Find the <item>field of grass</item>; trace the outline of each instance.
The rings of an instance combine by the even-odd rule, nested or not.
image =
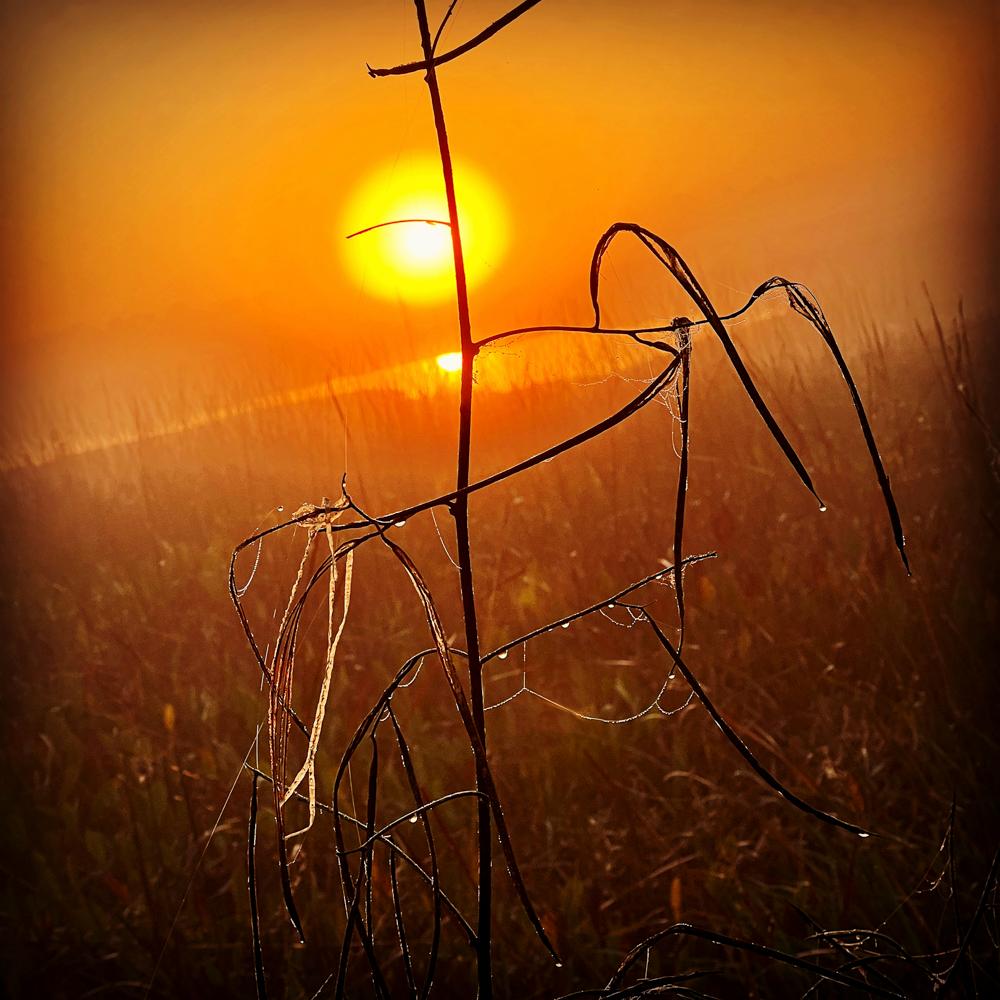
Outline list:
[[[902,570],[847,393],[823,348],[790,322],[733,330],[830,507],[824,514],[797,483],[712,342],[696,343],[687,550],[718,555],[689,569],[686,659],[715,702],[763,762],[801,796],[879,834],[864,841],[798,814],[757,780],[699,706],[621,726],[582,721],[529,694],[489,713],[490,752],[525,881],[564,965],[555,967],[531,931],[497,860],[495,957],[498,996],[539,999],[604,985],[630,947],[678,920],[838,966],[850,960],[811,935],[818,929],[878,928],[932,969],[947,969],[973,916],[1000,833],[995,791],[997,686],[993,661],[998,614],[996,406],[980,373],[993,371],[994,317],[888,331],[869,321],[839,332],[867,403],[907,531],[913,578]],[[389,511],[451,488],[457,403],[443,382],[424,395],[381,389],[241,412],[235,386],[229,418],[3,473],[4,508],[3,975],[8,996],[253,996],[246,857],[249,774],[241,770],[268,702],[226,592],[229,553],[242,536],[306,502],[337,494],[346,459],[353,495],[372,512]],[[655,404],[600,439],[473,500],[473,543],[484,647],[492,647],[660,569],[671,553],[677,426],[669,407]],[[492,662],[486,677],[490,703],[527,687],[584,714],[623,717],[651,700],[667,669],[653,639],[613,611]],[[517,381],[517,351],[482,358],[475,419],[475,472],[487,473],[590,423],[636,389],[628,380],[644,372],[618,346],[603,359],[622,377]],[[318,770],[322,799],[351,729],[405,658],[428,643],[417,600],[386,552],[362,550]],[[344,918],[330,826],[322,814],[291,869],[308,944],[298,944],[282,905],[275,864],[273,814],[262,796],[257,855],[264,958],[271,996],[311,997],[336,965]],[[394,702],[428,798],[472,785],[472,760],[434,663]],[[814,978],[777,962],[689,938],[673,938],[652,950],[648,976],[715,970],[694,985],[715,996],[802,996]],[[474,914],[474,804],[466,798],[434,813],[445,889],[470,920]],[[298,565],[300,538],[265,545],[247,603],[260,636],[272,636]],[[439,598],[447,629],[461,632],[456,574],[426,514],[399,532]],[[997,987],[995,897],[989,898],[952,986],[959,995],[989,995]],[[436,996],[473,996],[473,954],[456,922],[445,917]],[[297,704],[314,705],[326,636],[321,599],[300,651]],[[371,919],[388,955],[394,930],[387,858],[376,853]],[[406,810],[405,777],[387,740],[379,822]],[[882,971],[920,996],[927,979],[883,941]],[[399,870],[399,892],[416,915],[427,896],[409,870]],[[673,592],[653,584],[638,596],[671,622]],[[407,927],[416,956],[430,937],[430,915]],[[419,826],[399,835],[414,857],[426,857]],[[359,960],[350,996],[370,995]],[[820,985],[812,996],[839,996],[843,987]],[[385,973],[400,985],[402,961],[391,962]],[[679,705],[687,694],[678,678],[669,695]]]

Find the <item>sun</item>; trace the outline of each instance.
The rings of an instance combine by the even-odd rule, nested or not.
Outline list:
[[[441,370],[447,373],[453,373],[461,371],[462,367],[462,356],[460,352],[449,352],[437,356],[436,363]]]
[[[338,233],[348,271],[360,287],[372,295],[414,303],[430,304],[454,296],[452,238],[439,161],[426,155],[409,155],[374,171],[349,195]],[[458,160],[455,164],[456,189],[468,287],[473,288],[489,278],[503,257],[507,244],[507,216],[494,186],[476,169]],[[343,237],[362,229],[398,220],[425,220],[380,227],[345,241]]]

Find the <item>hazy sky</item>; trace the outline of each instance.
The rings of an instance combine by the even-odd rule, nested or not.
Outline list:
[[[605,2],[547,0],[500,36],[440,73],[455,152],[491,179],[508,212],[509,251],[474,295],[475,320],[482,331],[543,319],[587,321],[585,272],[596,236],[615,219],[639,220],[675,243],[726,307],[772,272],[807,279],[820,289],[854,289],[871,300],[918,294],[922,278],[944,299],[974,298],[990,270],[990,238],[995,234],[996,22],[992,6],[971,3]],[[454,341],[453,308],[377,300],[361,290],[344,269],[339,228],[348,194],[380,167],[411,151],[434,151],[425,86],[419,76],[371,80],[364,63],[391,64],[419,54],[412,4],[408,0],[311,3],[98,3],[37,3],[5,15],[5,312],[7,371],[15,392],[82,363],[110,370],[125,358],[200,358],[207,343],[258,354],[265,343],[287,352],[318,351],[325,365],[362,366],[378,350],[446,350]],[[625,252],[614,270],[620,315],[673,314],[675,300],[652,269]],[[445,47],[462,41],[506,8],[506,3],[463,0],[444,37]]]

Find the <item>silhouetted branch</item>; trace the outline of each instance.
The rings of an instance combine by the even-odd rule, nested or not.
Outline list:
[[[481,661],[485,663],[533,639],[614,605],[623,598],[652,582],[676,575],[677,567],[670,565],[633,583],[619,591],[592,604],[587,607],[541,626],[515,639],[509,640],[483,656]],[[687,557],[683,561],[683,568],[705,560],[716,558],[717,553],[710,552],[703,554]]]
[[[457,6],[458,0],[451,0],[450,4],[437,29],[434,36],[431,47],[432,52],[436,52],[439,42],[444,31]]]
[[[399,65],[388,68],[374,68],[367,64],[368,74],[374,78],[409,74],[435,68],[459,57],[479,46],[536,5],[542,0],[524,0],[506,14],[496,20],[472,38],[439,56],[433,55],[433,50],[440,35],[440,31],[432,44],[428,38],[428,45],[424,47],[425,53],[430,50],[431,55],[426,54],[423,60]],[[451,15],[450,9],[444,21]]]

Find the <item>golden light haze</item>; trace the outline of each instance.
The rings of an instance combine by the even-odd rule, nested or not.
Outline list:
[[[442,84],[455,156],[479,169],[504,206],[506,249],[473,290],[474,321],[480,334],[523,323],[588,321],[586,271],[596,236],[615,219],[639,220],[678,245],[725,308],[773,272],[808,280],[829,306],[894,300],[896,320],[910,316],[923,279],[938,296],[974,300],[989,268],[995,204],[992,192],[995,22],[989,5],[587,2],[548,0],[473,54],[442,69]],[[352,193],[401,156],[434,155],[432,122],[421,77],[369,79],[364,62],[383,65],[414,58],[419,48],[408,3],[187,4],[37,4],[8,15],[5,366],[12,391],[23,399],[88,378],[110,383],[145,372],[233,366],[304,354],[310,365],[348,371],[373,366],[384,351],[411,358],[455,349],[453,306],[437,296],[374,296],[353,279],[338,243]],[[676,301],[664,278],[624,250],[609,273],[610,319],[672,316]],[[506,3],[469,1],[460,6],[442,42],[455,45],[501,12]]]

